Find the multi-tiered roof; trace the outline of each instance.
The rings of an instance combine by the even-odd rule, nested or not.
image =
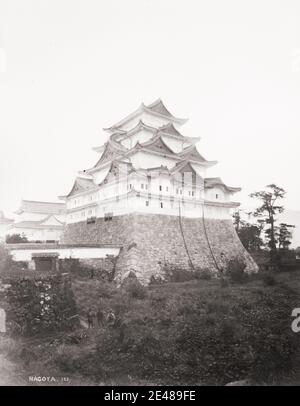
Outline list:
[[[205,170],[218,162],[208,161],[201,155],[196,147],[199,137],[186,137],[180,132],[180,128],[188,119],[175,117],[166,107],[160,98],[149,105],[141,104],[135,111],[113,125],[104,129],[109,135],[107,142],[101,146],[93,148],[100,156],[93,167],[80,172],[70,192],[65,198],[81,193],[98,188],[103,182],[107,181],[107,177],[116,164],[123,164],[135,171],[144,172],[156,170],[163,171],[171,176],[182,170],[187,166],[203,178],[203,186],[209,188],[213,185],[222,186],[226,192],[233,193],[241,189],[228,187],[218,178],[205,178]],[[137,156],[141,157],[138,161]]]

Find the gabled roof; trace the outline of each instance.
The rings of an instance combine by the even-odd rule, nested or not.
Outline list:
[[[208,161],[198,152],[197,148],[193,145],[190,146],[182,150],[179,154],[177,155],[185,159],[188,159],[199,162],[200,163],[209,166],[215,165],[218,162],[216,161]]]
[[[166,134],[181,137],[179,138],[184,138],[184,136],[174,127],[173,123],[168,123],[168,124],[161,126],[158,130],[163,133]]]
[[[141,144],[137,142],[136,147],[138,148],[150,150],[156,152],[169,154],[174,155],[176,155],[173,150],[169,147],[167,145],[163,140],[160,134],[158,134],[148,141]]]
[[[75,193],[79,193],[93,188],[95,187],[95,185],[92,178],[77,177],[70,192],[69,193],[66,197],[70,197],[71,195]]]
[[[39,213],[52,214],[62,214],[65,212],[66,208],[65,203],[48,202],[40,201],[22,200],[20,208],[16,213],[16,214],[20,214],[23,212]]]
[[[40,224],[42,225],[46,225],[46,223],[50,220],[54,220],[54,222],[58,225],[64,225],[64,222],[60,220],[54,215],[50,215],[45,218],[39,221]],[[51,226],[51,223],[50,224]]]
[[[59,229],[63,228],[64,224],[64,223],[59,220],[53,215],[49,214],[51,215],[45,217],[44,219],[37,221],[23,221],[12,224],[10,228],[12,229],[17,228],[26,228],[45,229],[49,229],[47,228],[55,229]],[[50,218],[54,219],[56,224],[45,224]]]
[[[104,183],[105,183],[109,180],[111,176],[116,177],[117,177],[124,174],[128,174],[128,168],[133,169],[133,167],[132,163],[121,160],[113,160],[110,165],[102,179],[98,184],[99,186]],[[125,171],[123,170],[124,166],[126,166],[126,170]]]
[[[189,167],[189,170],[190,168],[192,172],[195,172],[193,168],[191,167],[190,163],[186,160],[179,162],[174,165],[170,170],[172,174],[176,172],[178,172],[187,167]]]
[[[141,130],[144,129],[147,131],[154,133],[157,133],[157,129],[144,123],[142,120],[139,120],[135,127],[127,131],[119,132],[115,132],[110,136],[110,140],[114,141],[116,143],[124,150],[126,150],[126,148],[120,142],[124,140],[135,134]]]
[[[152,103],[147,106],[143,103],[132,113],[127,116],[112,126],[107,128],[104,128],[104,130],[109,131],[120,131],[119,127],[126,123],[128,121],[132,119],[137,116],[143,112],[147,112],[150,114],[161,117],[167,118],[168,120],[183,124],[187,121],[187,119],[183,119],[173,116],[165,106],[161,99],[157,99]]]
[[[206,189],[215,187],[216,186],[220,186],[222,187],[229,192],[233,193],[241,191],[241,188],[239,187],[233,187],[227,186],[219,177],[216,177],[212,178],[205,178],[204,183],[205,181],[205,187]]]
[[[99,166],[99,165],[112,160],[117,157],[121,156],[124,151],[126,151],[126,148],[122,147],[122,145],[118,144],[117,143],[110,140],[105,143],[105,144],[103,152],[101,156],[93,168],[95,168]]]
[[[157,100],[145,107],[153,112],[155,112],[161,115],[166,116],[172,118],[177,118],[171,114],[164,104],[160,98],[157,99]]]
[[[178,155],[186,158],[187,157],[191,158],[191,159],[203,162],[207,161],[206,160],[198,151],[196,147],[193,145],[191,146],[189,146],[181,151]]]

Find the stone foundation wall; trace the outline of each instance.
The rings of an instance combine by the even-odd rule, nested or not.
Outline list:
[[[162,274],[166,263],[185,269],[208,269],[215,273],[226,268],[226,264],[229,260],[237,257],[243,260],[247,265],[246,272],[255,272],[258,268],[254,261],[242,245],[236,233],[231,220],[181,218],[174,216],[132,213],[127,215],[113,217],[111,221],[106,221],[102,218],[97,218],[95,223],[89,224],[82,222],[66,225],[62,239],[62,243],[101,243],[106,244],[110,243],[123,245],[116,264],[116,278],[119,282],[128,275],[130,271],[134,272],[142,283],[148,283],[152,274]]]

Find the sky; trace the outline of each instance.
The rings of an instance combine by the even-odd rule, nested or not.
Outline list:
[[[207,160],[218,160],[218,165],[211,169],[207,176],[220,176],[229,186],[242,186],[242,191],[236,198],[245,209],[254,205],[248,194],[273,182],[287,190],[285,205],[288,209],[300,210],[299,174],[300,158],[300,2],[289,0],[216,1],[187,0],[0,0],[0,209],[9,215],[17,209],[21,199],[57,201],[57,196],[67,194],[70,190],[77,172],[95,165],[98,155],[90,148],[103,144],[108,136],[102,129],[113,124],[137,108],[141,102],[150,103],[160,96],[173,115],[190,118],[181,130],[184,135],[202,137],[197,147]]]

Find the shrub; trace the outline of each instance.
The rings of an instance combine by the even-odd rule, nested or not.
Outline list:
[[[165,266],[164,269],[165,277],[166,281],[171,282],[182,282],[189,281],[194,278],[192,271],[179,268],[175,266]]]
[[[223,277],[221,277],[220,280],[220,284],[221,288],[225,288],[229,286],[229,282],[228,279],[227,279]]]
[[[262,279],[264,284],[267,286],[274,286],[276,284],[276,280],[275,276],[269,273],[266,273],[262,275]]]
[[[89,331],[87,341],[75,346],[64,345],[54,357],[56,366],[70,373],[92,378],[107,384],[112,380],[117,384],[130,375],[135,384],[145,383],[157,385],[183,385],[187,384],[222,385],[237,380],[253,378],[255,382],[267,383],[294,370],[293,360],[298,351],[295,342],[299,339],[290,329],[290,310],[299,299],[298,295],[291,290],[278,284],[275,288],[264,289],[255,279],[244,285],[229,286],[227,290],[220,289],[219,281],[202,282],[168,283],[151,287],[143,300],[132,300],[132,297],[141,297],[135,292],[146,291],[143,287],[136,287],[136,281],[133,277],[121,289],[117,289],[111,296],[101,299],[104,309],[110,308],[116,316],[116,322],[112,324],[104,323],[101,329]],[[98,303],[97,287],[92,291],[92,281],[80,282],[80,307],[85,309]],[[223,277],[226,283],[231,279]]]
[[[127,284],[125,288],[128,295],[133,298],[141,300],[146,298],[147,296],[147,288],[142,285],[141,284],[138,280],[132,280]]]
[[[77,311],[72,290],[69,280],[60,276],[51,276],[43,278],[31,279],[20,278],[15,280],[11,280],[10,286],[5,295],[5,299],[8,317],[8,328],[11,334],[17,334],[28,335],[39,334],[43,332],[50,332],[71,329],[77,325],[78,321],[74,316]]]
[[[254,358],[251,373],[251,378],[255,379],[258,382],[271,382],[275,380],[281,379],[290,372],[292,372],[295,366],[295,356],[297,349],[297,345],[295,337],[288,337],[293,333],[287,334],[268,332],[267,329],[261,329],[257,334],[254,346]]]
[[[161,275],[157,274],[152,274],[150,278],[149,285],[159,285],[163,283],[164,283],[164,279]]]
[[[8,251],[3,244],[0,243],[0,276],[6,272],[7,272],[10,267],[12,263],[11,257]]]
[[[194,275],[195,279],[202,280],[208,280],[212,279],[213,276],[212,271],[209,270],[209,269],[195,270]]]
[[[229,260],[228,265],[227,263],[226,273],[232,281],[237,283],[241,283],[245,282],[247,278],[247,274],[245,272],[246,264],[238,258],[234,258],[234,259]]]

